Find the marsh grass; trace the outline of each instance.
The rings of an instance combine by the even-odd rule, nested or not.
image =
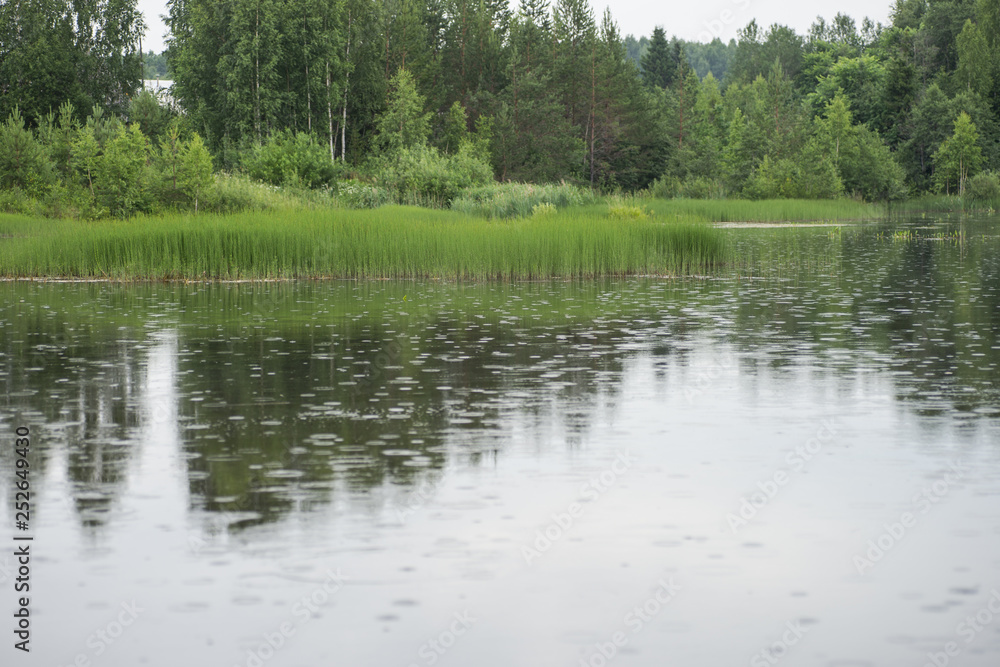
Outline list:
[[[728,246],[726,234],[698,221],[612,220],[602,206],[578,207],[556,213],[508,221],[489,221],[452,212],[397,206],[362,211],[312,210],[253,212],[237,215],[140,217],[124,221],[87,222],[0,216],[0,275],[7,277],[67,277],[121,279],[417,278],[472,279],[528,279],[638,275],[687,274],[706,270],[727,261]]]
[[[871,220],[884,218],[886,214],[885,206],[843,199],[831,200],[799,200],[789,199],[752,201],[746,200],[646,199],[646,206],[660,216],[691,216],[714,222],[789,222],[822,221]]]

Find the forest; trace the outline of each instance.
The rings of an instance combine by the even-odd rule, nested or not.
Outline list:
[[[507,183],[556,183],[604,193],[648,192],[658,197],[899,200],[935,192],[994,202],[1000,195],[1000,4],[997,0],[896,0],[887,26],[838,14],[830,21],[818,17],[806,35],[779,24],[764,28],[752,20],[730,44],[681,42],[659,26],[649,36],[622,36],[609,9],[598,15],[587,0],[524,0],[514,9],[504,0],[231,0],[170,0],[166,60],[141,52],[142,17],[133,0],[26,0],[0,6],[0,155],[0,210],[92,217],[181,208],[235,209],[258,196],[244,193],[255,184],[340,195],[361,206],[391,201],[447,206],[469,189]],[[140,86],[145,67],[174,80],[169,96],[158,97]]]

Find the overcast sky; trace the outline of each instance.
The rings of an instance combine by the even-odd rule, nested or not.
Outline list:
[[[609,3],[592,0],[598,19],[608,5],[624,36],[630,33],[638,36],[650,34],[654,26],[662,25],[668,34],[690,41],[710,41],[715,35],[726,41],[736,36],[736,32],[754,18],[764,27],[777,22],[791,27],[801,34],[805,33],[819,14],[830,20],[837,12],[843,12],[855,18],[859,26],[863,17],[868,16],[877,22],[888,23],[891,0],[837,0],[831,3],[814,0],[718,0],[671,2],[655,2],[648,0],[618,0]],[[159,16],[166,13],[166,0],[139,0],[139,8],[145,15],[149,27],[142,48],[163,51],[163,34],[167,31]]]

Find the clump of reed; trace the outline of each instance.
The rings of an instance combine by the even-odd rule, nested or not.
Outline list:
[[[0,229],[8,238],[0,239],[0,273],[5,277],[72,277],[128,280],[177,279],[363,278],[528,279],[638,275],[672,275],[702,272],[727,261],[729,249],[726,233],[695,221],[617,220],[598,210],[579,208],[509,221],[492,221],[451,212],[390,205],[374,210],[352,211],[332,209],[255,212],[238,215],[180,215],[91,222],[0,217]]]

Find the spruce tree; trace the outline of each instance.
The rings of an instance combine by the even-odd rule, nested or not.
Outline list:
[[[648,50],[641,60],[642,76],[645,83],[650,86],[654,86],[664,89],[670,88],[673,84],[676,75],[677,65],[673,56],[670,43],[666,40],[664,28],[657,26],[653,30]]]

